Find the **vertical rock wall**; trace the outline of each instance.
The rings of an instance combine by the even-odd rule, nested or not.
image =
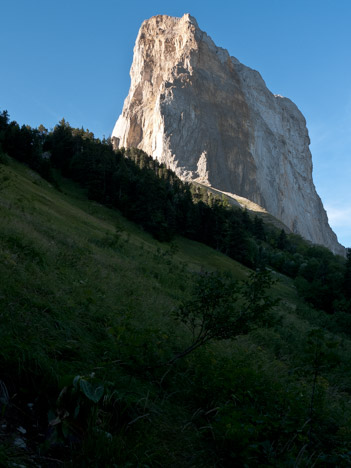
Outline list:
[[[262,206],[273,215],[285,223],[290,229],[315,243],[324,245],[337,253],[344,253],[344,248],[338,244],[336,236],[329,226],[327,216],[312,180],[312,160],[309,148],[309,138],[304,117],[295,105],[288,99],[274,95],[269,91],[259,73],[242,64],[225,50],[216,46],[206,33],[200,30],[195,19],[189,15],[178,18],[160,15],[143,22],[136,41],[131,72],[131,87],[124,104],[123,111],[115,126],[112,136],[119,147],[139,147],[175,171],[180,178],[189,181],[194,180],[217,189],[244,197]]]

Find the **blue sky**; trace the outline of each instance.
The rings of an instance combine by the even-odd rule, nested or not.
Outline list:
[[[146,1],[88,0],[0,0],[0,110],[7,109],[14,120],[34,126],[42,124],[51,129],[63,116],[74,126],[88,128],[98,136],[109,136],[122,107],[129,88],[129,72],[136,35],[143,20],[157,14],[180,16],[187,12],[196,17],[200,27],[210,35],[217,45],[223,47],[245,64],[259,71],[271,91],[288,97],[296,103],[306,118],[310,134],[314,168],[314,183],[328,213],[329,220],[341,243],[351,247],[351,0],[282,0],[182,1],[172,2],[151,0]]]

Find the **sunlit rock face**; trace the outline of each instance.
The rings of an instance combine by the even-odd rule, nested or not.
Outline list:
[[[260,205],[287,225],[290,229],[315,243],[325,245],[333,251],[343,254],[344,250],[329,226],[327,216],[312,180],[312,160],[309,148],[309,138],[305,119],[294,103],[288,99],[271,93],[259,73],[242,64],[225,50],[216,46],[208,35],[199,28],[195,19],[187,14],[180,18],[159,15],[143,22],[136,41],[131,72],[131,86],[121,114],[114,128],[112,136],[115,145],[121,147],[138,147],[175,171],[182,180],[197,181],[222,191],[240,195]]]

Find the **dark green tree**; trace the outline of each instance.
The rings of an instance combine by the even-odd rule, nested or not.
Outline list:
[[[71,175],[69,171],[71,161],[75,153],[79,152],[81,149],[76,143],[72,134],[72,129],[67,121],[63,118],[50,134],[43,149],[51,151],[52,156],[51,161],[53,165],[62,171],[63,175],[67,176]]]
[[[284,229],[281,229],[279,236],[277,240],[277,248],[281,250],[286,250],[288,246],[288,241],[287,236]]]
[[[266,239],[266,237],[264,229],[264,225],[262,219],[263,218],[260,218],[256,215],[254,218],[254,220],[252,230],[253,234],[257,239],[265,241]]]
[[[344,292],[345,296],[347,299],[351,299],[351,248],[347,248],[347,256],[345,268],[344,279]]]
[[[243,226],[247,231],[251,231],[252,229],[253,224],[249,214],[248,213],[247,209],[245,207],[245,209],[241,211],[241,219]]]

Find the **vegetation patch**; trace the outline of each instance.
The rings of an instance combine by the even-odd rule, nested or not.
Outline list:
[[[125,211],[121,196],[117,211],[112,199],[102,195],[99,176],[75,183],[60,174],[73,169],[72,159],[59,168],[50,166],[49,181],[38,177],[33,158],[25,161],[32,169],[13,159],[16,149],[7,143],[8,164],[0,166],[0,466],[85,466],[90,467],[171,466],[178,467],[285,466],[351,466],[350,402],[351,386],[351,344],[348,324],[350,253],[346,260],[251,218],[247,212],[234,212],[221,200],[185,187],[169,195],[170,199],[183,190],[191,208],[210,216],[211,223],[200,228],[212,241],[196,242],[184,216],[179,219],[188,234],[180,236],[173,224],[161,226],[162,240],[143,222],[133,223],[142,216],[135,208]],[[115,156],[129,170],[129,177],[121,170],[118,185],[128,192],[128,180],[135,184],[149,177],[153,184],[172,176],[163,168],[139,168],[151,160],[137,151]],[[78,151],[103,174],[110,163],[108,142],[99,142],[66,126],[75,143],[84,142]],[[18,128],[6,121],[12,132],[41,139],[38,155],[49,138],[58,136]],[[233,230],[224,231],[227,244],[220,244],[215,229],[218,215],[224,224],[233,219]],[[239,246],[252,246],[244,263],[237,262]],[[248,243],[235,240],[238,225]],[[178,184],[176,179],[160,185],[166,189]],[[164,221],[155,218],[154,228]],[[323,309],[318,302],[324,293]]]

